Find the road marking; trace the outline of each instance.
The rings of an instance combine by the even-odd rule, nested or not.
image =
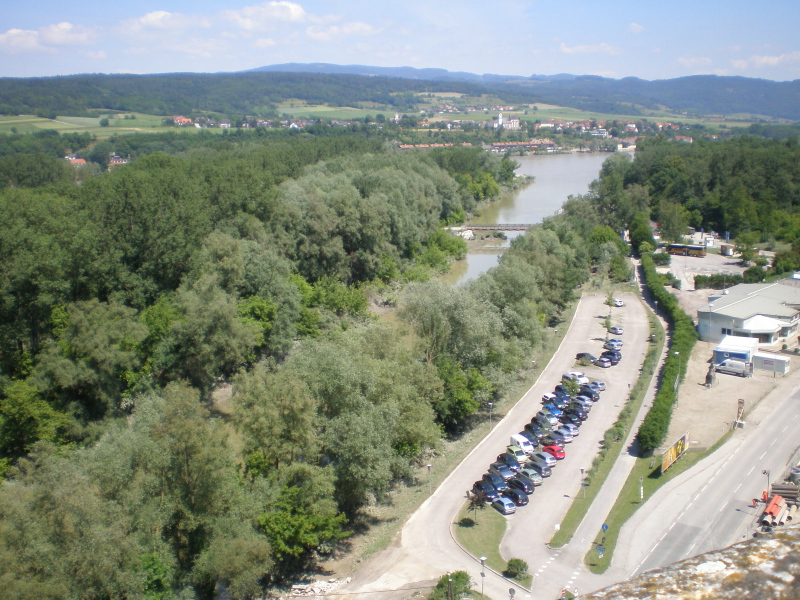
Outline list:
[[[759,460],[763,459],[767,452],[766,449],[763,454],[759,457]]]
[[[735,494],[740,488],[742,484],[740,483],[734,491],[733,493]]]
[[[696,544],[696,542],[692,544],[692,545],[687,552],[687,554],[688,554],[692,551]]]
[[[675,526],[675,522],[674,522],[670,525],[669,530],[671,531],[674,526]]]
[[[667,534],[667,532],[665,532],[660,539],[659,542],[663,541]]]
[[[784,432],[788,429],[788,425],[787,425],[783,428],[782,432]]]
[[[751,474],[755,467],[754,466],[752,467],[751,468],[747,475],[749,476]]]

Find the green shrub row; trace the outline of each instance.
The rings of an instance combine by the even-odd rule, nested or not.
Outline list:
[[[743,281],[742,275],[736,274],[730,275],[714,274],[712,275],[696,275],[694,278],[695,289],[724,289],[736,285],[741,284]]]
[[[670,326],[671,332],[668,354],[662,368],[660,386],[652,406],[639,429],[637,439],[642,454],[648,453],[660,446],[667,434],[670,422],[672,407],[677,397],[678,379],[685,377],[687,361],[698,338],[693,321],[680,307],[675,297],[664,287],[662,278],[656,271],[651,254],[643,253],[641,260],[646,286]]]

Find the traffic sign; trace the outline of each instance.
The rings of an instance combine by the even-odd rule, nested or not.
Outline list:
[[[604,533],[605,532],[608,530],[608,525],[605,523],[603,523],[601,527]]]
[[[599,558],[602,558],[603,557],[605,548],[603,546],[599,546],[599,544],[596,549],[597,549],[598,554]]]

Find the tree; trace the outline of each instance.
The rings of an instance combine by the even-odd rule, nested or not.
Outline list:
[[[758,234],[754,232],[740,233],[735,240],[734,252],[737,252],[740,256],[742,264],[746,266],[753,260],[756,254],[755,245],[758,239]]]
[[[28,382],[19,380],[11,382],[3,391],[3,397],[0,401],[0,452],[6,455],[19,456],[28,452],[37,441],[56,442],[68,423],[68,415],[56,410],[41,397],[35,387]]]
[[[105,117],[103,118],[101,118],[99,122],[100,127],[108,127],[109,125],[109,119]]]
[[[477,525],[478,522],[477,515],[478,511],[484,511],[486,508],[486,500],[485,496],[481,493],[474,493],[469,496],[468,511],[471,511],[473,514],[473,519]]]

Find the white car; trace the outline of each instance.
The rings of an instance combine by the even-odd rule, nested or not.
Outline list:
[[[581,385],[587,385],[589,382],[589,378],[582,372],[577,371],[573,371],[562,375],[562,379],[566,381],[574,381]]]
[[[622,335],[623,333],[623,328],[619,326],[613,326],[609,328],[609,332],[615,335]]]
[[[614,299],[614,306],[617,307],[623,307],[624,305],[623,301],[620,299]]]
[[[599,392],[605,391],[606,387],[606,384],[601,380],[594,380],[588,385],[596,391]]]
[[[546,452],[538,452],[531,455],[530,460],[542,462],[549,467],[554,467],[556,463],[556,459],[550,454]]]
[[[501,514],[505,515],[512,514],[516,512],[516,505],[510,499],[501,496],[492,501],[492,507],[499,511]]]

